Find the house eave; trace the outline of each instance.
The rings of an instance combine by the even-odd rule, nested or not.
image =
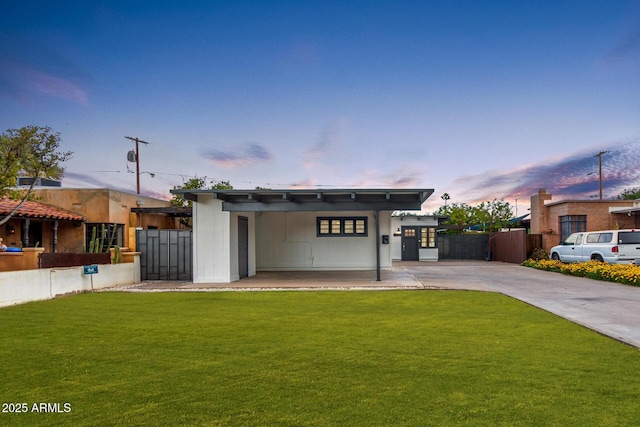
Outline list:
[[[434,189],[356,189],[304,190],[296,189],[274,190],[192,190],[174,189],[170,193],[177,194],[188,200],[197,201],[200,196],[211,196],[223,202],[223,210],[233,212],[298,211],[355,211],[366,210],[383,211],[406,210],[419,210],[424,202],[433,193]]]

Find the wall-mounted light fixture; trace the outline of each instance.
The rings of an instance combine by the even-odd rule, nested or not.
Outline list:
[[[9,224],[8,226],[7,224],[6,230],[8,234],[15,234],[15,230],[14,226]]]

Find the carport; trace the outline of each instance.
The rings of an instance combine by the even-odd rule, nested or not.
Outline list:
[[[391,269],[391,252],[389,247],[391,231],[391,212],[399,210],[419,210],[426,199],[433,193],[433,189],[394,189],[272,190],[199,190],[177,189],[171,192],[193,202],[193,283],[228,283],[254,275],[259,271],[305,271],[376,270],[376,280],[380,280],[381,270]]]

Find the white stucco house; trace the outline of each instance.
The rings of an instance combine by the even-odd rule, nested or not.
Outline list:
[[[438,261],[437,232],[438,227],[447,217],[432,215],[418,215],[405,212],[392,214],[391,221],[391,225],[393,232],[391,240],[392,261]]]
[[[258,271],[315,270],[375,270],[380,281],[380,269],[391,269],[393,258],[391,244],[393,232],[391,215],[393,211],[420,210],[422,204],[433,193],[433,189],[374,189],[296,190],[198,190],[176,189],[171,192],[193,202],[193,283],[228,283],[253,275]]]

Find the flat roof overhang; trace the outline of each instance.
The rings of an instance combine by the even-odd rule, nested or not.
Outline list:
[[[161,214],[166,215],[172,217],[192,217],[192,211],[191,207],[139,207],[137,208],[131,208],[131,212],[135,213],[150,214]]]
[[[640,212],[640,207],[631,207],[627,208],[610,208],[610,213],[613,214],[634,214],[638,212]]]
[[[383,211],[406,210],[420,210],[422,205],[434,191],[433,189],[358,189],[308,190],[293,189],[281,190],[219,190],[215,189],[205,190],[173,189],[170,193],[179,195],[185,199],[196,203],[199,196],[211,196],[223,202],[223,210],[233,212],[296,211],[359,211],[366,210]]]

